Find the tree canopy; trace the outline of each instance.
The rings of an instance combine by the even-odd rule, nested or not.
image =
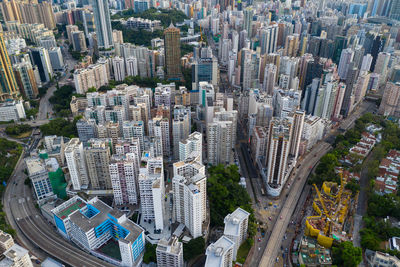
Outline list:
[[[40,129],[43,135],[52,135],[63,136],[67,137],[72,138],[77,136],[76,121],[78,120],[74,119],[73,123],[68,120],[61,118],[55,118],[48,123],[41,126],[40,125]]]
[[[188,243],[184,243],[183,246],[183,256],[185,261],[188,261],[203,253],[204,253],[205,247],[205,241],[203,237],[197,237],[199,238],[191,239]]]
[[[335,247],[335,246],[332,248],[333,264],[336,264],[337,266],[350,267],[356,267],[362,260],[362,253],[361,248],[357,247],[354,247],[352,242],[348,241],[340,242],[339,246]]]

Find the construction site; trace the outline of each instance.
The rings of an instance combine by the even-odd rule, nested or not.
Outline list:
[[[333,243],[352,240],[353,225],[355,208],[357,203],[358,193],[352,198],[352,191],[345,189],[346,184],[347,182],[341,170],[339,172],[341,182],[339,186],[336,182],[324,182],[320,191],[314,183],[314,188],[316,192],[315,197],[312,204],[314,215],[307,217],[305,222],[306,224],[305,233],[307,236],[317,239],[318,244],[326,248],[331,248]]]

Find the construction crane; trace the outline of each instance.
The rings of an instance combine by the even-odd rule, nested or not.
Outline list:
[[[330,228],[331,219],[326,207],[324,201],[318,188],[315,183],[313,185],[317,193],[318,197],[319,200],[321,204],[324,211],[324,215],[326,216],[326,221],[324,229],[324,234],[327,235]]]

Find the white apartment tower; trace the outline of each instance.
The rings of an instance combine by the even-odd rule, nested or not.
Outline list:
[[[224,225],[225,223],[224,231],[224,235],[235,243],[233,251],[233,260],[236,260],[237,252],[241,244],[246,240],[247,236],[248,224],[250,213],[244,210],[239,207],[232,213],[227,215],[224,219]]]
[[[74,190],[79,190],[88,188],[89,182],[89,178],[86,163],[86,159],[84,154],[83,143],[77,138],[72,138],[68,143],[65,148],[64,152],[66,161],[70,175],[71,180]]]
[[[156,158],[151,158],[147,159],[147,164],[146,168],[141,168],[139,175],[139,189],[141,204],[141,209],[143,218],[147,221],[151,220],[155,222],[155,229],[160,230],[164,229],[164,210],[163,206],[164,198],[164,187],[163,164],[163,160],[161,156]]]
[[[206,258],[205,267],[232,267],[233,255],[234,246],[235,246],[234,242],[224,235],[223,236],[216,241],[216,242],[209,245],[206,250]]]
[[[168,240],[164,238],[163,238],[158,242],[156,250],[157,263],[157,267],[168,267],[172,266],[177,267],[183,267],[184,265],[183,254],[183,246],[182,242],[179,242],[178,238],[174,236],[173,236]]]
[[[190,157],[191,158],[198,158],[198,162],[202,162],[202,134],[198,132],[193,132],[195,133],[190,134],[187,139],[184,140],[179,142],[179,159],[180,161],[184,161]]]
[[[203,231],[202,226],[203,223],[206,219],[207,212],[206,203],[206,185],[205,166],[193,159],[178,162],[173,164],[174,172],[174,177],[172,182],[172,186],[175,206],[174,207],[175,221],[185,224],[194,238],[201,236]]]

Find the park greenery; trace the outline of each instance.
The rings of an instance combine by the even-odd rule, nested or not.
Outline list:
[[[155,243],[154,245],[148,242],[146,242],[145,248],[145,252],[143,256],[143,262],[147,264],[151,263],[149,262],[153,262],[156,263],[157,262],[156,257],[156,250],[157,246]]]
[[[113,29],[122,31],[124,42],[128,43],[132,43],[141,46],[151,47],[151,40],[155,38],[163,38],[163,31],[161,30],[157,30],[153,31],[153,32],[142,29],[135,29],[123,26],[120,21],[113,21],[112,23],[112,27]]]
[[[26,124],[16,124],[8,126],[7,126],[5,130],[6,134],[12,137],[19,138],[27,137],[31,132],[32,131],[32,127],[30,125]]]
[[[345,134],[340,134],[337,136],[333,145],[334,149],[322,157],[314,172],[308,181],[311,184],[315,183],[320,187],[324,181],[332,181],[340,183],[339,175],[335,172],[335,168],[340,166],[349,167],[350,171],[360,172],[362,167],[362,163],[359,163],[360,157],[354,154],[349,155],[350,161],[353,163],[350,167],[342,165],[339,161],[349,154],[350,148],[360,141],[362,132],[364,132],[367,125],[371,123],[384,128],[383,133],[383,141],[379,144],[378,144],[374,150],[383,150],[387,151],[391,148],[395,148],[397,143],[395,136],[394,123],[386,120],[382,117],[371,113],[366,113],[355,121],[355,126],[347,131]],[[351,190],[358,189],[352,185]],[[377,167],[375,169],[376,172]]]
[[[198,237],[194,239],[191,239],[188,243],[184,243],[183,246],[183,256],[185,261],[188,261],[204,253],[205,247],[205,241],[203,237]]]
[[[40,127],[41,133],[45,136],[50,135],[54,135],[67,137],[72,138],[77,136],[76,122],[82,117],[76,117],[72,122],[63,118],[56,118],[52,120],[48,123],[41,126]]]
[[[151,8],[143,12],[135,13],[133,9],[124,10],[112,16],[112,19],[119,19],[123,18],[126,19],[132,17],[136,18],[140,18],[152,20],[159,20],[163,28],[167,27],[172,23],[175,25],[189,18],[181,11],[176,9],[161,9]]]
[[[250,213],[248,229],[248,240],[245,241],[246,246],[241,247],[239,262],[244,263],[248,253],[254,242],[253,238],[256,233],[256,222],[253,210],[251,204],[251,199],[246,189],[239,185],[240,177],[237,165],[225,166],[221,164],[211,167],[208,169],[209,177],[207,180],[207,193],[210,206],[210,223],[211,227],[222,227],[224,224],[224,219],[228,214],[233,212],[236,208],[240,207]]]
[[[49,102],[53,105],[53,109],[56,113],[58,115],[61,117],[67,117],[71,114],[70,109],[70,104],[72,97],[73,93],[76,89],[72,86],[68,85],[64,85],[60,87],[57,86],[57,90],[54,93],[49,99]]]
[[[348,267],[355,267],[359,265],[357,264],[360,264],[362,260],[362,252],[361,248],[357,247],[354,247],[352,242],[348,241],[344,241],[346,242],[342,242],[337,246],[333,246],[332,248],[332,252],[333,264],[337,266]]]
[[[13,142],[3,138],[0,138],[0,197],[4,193],[6,186],[5,186],[14,169],[23,150],[21,145],[15,142]],[[6,220],[6,216],[2,205],[0,205],[0,229],[4,231],[13,235],[15,234],[15,230],[8,224]]]

